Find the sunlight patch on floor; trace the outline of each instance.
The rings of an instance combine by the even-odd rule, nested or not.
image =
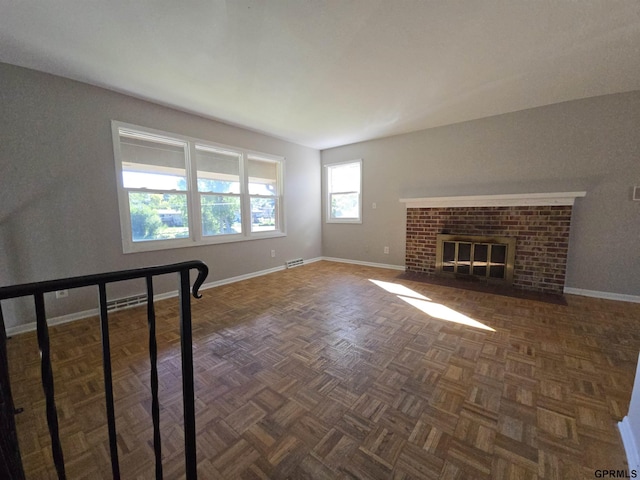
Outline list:
[[[423,300],[430,301],[430,299],[419,293],[414,291],[403,285],[394,283],[376,280],[370,279],[371,282],[390,293],[395,294],[399,296],[409,297]]]
[[[403,285],[384,281],[369,279],[374,284],[390,293],[394,294],[399,298],[409,304],[430,316],[437,319],[448,321],[489,331],[495,332],[496,330],[449,307],[432,301],[427,297]]]
[[[399,298],[434,318],[453,322],[477,328],[495,332],[495,329],[481,323],[444,305],[436,303],[408,297],[398,296]]]

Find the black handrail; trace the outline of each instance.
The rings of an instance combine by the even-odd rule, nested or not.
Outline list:
[[[0,287],[0,300],[29,296],[33,296],[35,304],[37,335],[41,358],[41,374],[46,403],[46,414],[52,445],[52,453],[59,480],[66,478],[63,453],[59,437],[58,418],[55,402],[54,385],[44,298],[44,293],[90,286],[98,286],[100,319],[102,338],[105,397],[113,479],[120,479],[113,392],[106,292],[106,284],[145,277],[147,284],[147,311],[149,330],[149,350],[151,365],[152,417],[154,432],[154,450],[156,462],[156,479],[162,479],[161,447],[160,436],[157,361],[157,347],[155,335],[155,312],[153,304],[153,276],[174,273],[179,273],[180,316],[185,444],[185,468],[187,480],[197,480],[197,470],[193,365],[189,271],[197,268],[198,274],[191,291],[195,298],[201,298],[198,292],[208,274],[208,267],[202,261],[189,261],[174,264],[111,272],[4,287]],[[25,479],[20,454],[14,416],[14,409],[7,361],[6,330],[0,304],[0,478]]]

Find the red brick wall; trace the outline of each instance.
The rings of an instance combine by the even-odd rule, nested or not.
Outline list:
[[[516,237],[516,253],[514,271],[514,286],[526,290],[551,293],[562,293],[564,287],[572,206],[528,206],[524,207],[459,207],[437,208],[407,208],[406,256],[406,271],[430,274],[435,274],[436,234],[442,233],[468,235],[487,235]]]

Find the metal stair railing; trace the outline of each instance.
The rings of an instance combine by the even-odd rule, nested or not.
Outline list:
[[[161,456],[157,360],[157,347],[155,331],[155,312],[153,298],[153,277],[177,272],[179,277],[181,354],[182,362],[183,406],[185,445],[185,471],[187,480],[197,480],[196,439],[190,289],[190,270],[195,269],[199,272],[191,291],[195,298],[200,298],[198,291],[208,274],[208,267],[202,261],[189,261],[179,263],[17,285],[0,288],[0,300],[29,296],[34,298],[38,344],[41,356],[41,379],[46,402],[46,415],[51,441],[52,455],[59,480],[66,479],[64,457],[59,436],[58,415],[55,402],[54,381],[51,360],[49,333],[46,317],[44,293],[97,285],[98,289],[106,407],[112,473],[114,479],[120,479],[113,392],[106,290],[106,284],[145,277],[147,289],[147,315],[149,331],[149,351],[151,367],[152,413],[156,476],[157,480],[163,479]],[[15,421],[15,409],[11,392],[7,354],[7,335],[0,301],[0,477],[21,480],[25,478],[19,447]]]

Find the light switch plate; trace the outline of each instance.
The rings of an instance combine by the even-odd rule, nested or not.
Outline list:
[[[635,186],[633,192],[633,200],[636,201],[640,201],[640,186]]]

